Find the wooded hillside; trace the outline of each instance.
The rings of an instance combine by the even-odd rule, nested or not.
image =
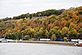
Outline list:
[[[70,8],[66,10],[63,9],[59,10],[48,10],[44,11],[31,14],[27,13],[29,14],[22,14],[22,15],[11,18],[7,18],[0,20],[0,35],[1,37],[5,37],[11,39],[22,39],[37,38],[51,38],[52,40],[58,37],[65,38],[63,37],[78,38],[78,37],[82,38],[82,6],[74,8]]]

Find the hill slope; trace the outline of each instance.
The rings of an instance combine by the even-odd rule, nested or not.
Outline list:
[[[82,6],[75,8],[71,8],[63,11],[63,12],[58,15],[50,14],[52,15],[45,16],[41,16],[41,18],[37,17],[39,18],[35,18],[29,19],[29,18],[24,16],[24,17],[17,19],[16,20],[13,16],[13,19],[5,20],[7,21],[1,20],[0,23],[0,35],[1,37],[4,36],[7,38],[14,39],[19,39],[23,38],[21,39],[37,38],[51,38],[53,40],[56,38],[60,37],[61,38],[66,38],[64,37],[70,38],[68,37],[73,38],[79,38],[77,37],[82,38]]]

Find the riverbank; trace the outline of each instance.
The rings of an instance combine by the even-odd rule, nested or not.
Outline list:
[[[17,41],[15,42],[8,42],[11,43],[31,43],[44,44],[53,44],[62,45],[71,46],[75,46],[75,43],[73,42],[66,42],[54,41]]]
[[[57,41],[35,41],[29,40],[31,41],[27,40],[10,40],[8,38],[6,42],[0,42],[3,43],[31,43],[44,44],[52,44],[63,45],[72,46],[77,46],[75,44],[77,43],[75,42],[69,42]]]

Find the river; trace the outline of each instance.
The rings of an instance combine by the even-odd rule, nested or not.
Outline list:
[[[40,44],[26,43],[0,43],[0,55],[82,55],[82,47],[72,46],[65,46],[61,45],[47,44]]]

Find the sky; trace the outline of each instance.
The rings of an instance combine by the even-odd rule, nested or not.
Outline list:
[[[0,18],[11,17],[16,16],[30,12],[28,13],[34,13],[40,11],[42,11],[50,9],[67,9],[71,7],[77,7],[82,6],[82,0],[0,0]]]

